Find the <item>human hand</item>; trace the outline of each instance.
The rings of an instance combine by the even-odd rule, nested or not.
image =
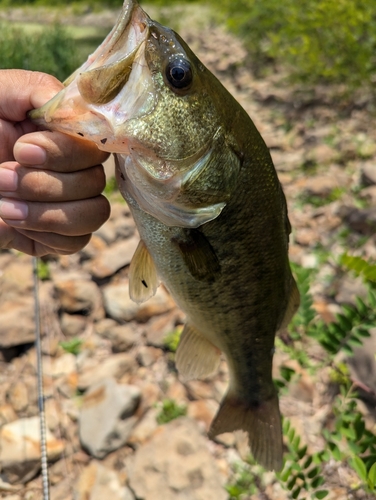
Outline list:
[[[28,111],[41,106],[56,94],[64,86],[57,80],[48,74],[19,70],[0,70],[0,249],[13,248],[31,255],[62,254],[74,253],[84,247],[90,239],[91,233],[100,227],[109,217],[110,209],[107,199],[100,194],[105,186],[105,177],[102,162],[108,157],[107,153],[99,150],[91,143],[56,132],[41,131],[25,117]]]

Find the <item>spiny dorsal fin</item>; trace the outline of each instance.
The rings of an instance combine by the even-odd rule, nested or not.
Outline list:
[[[172,240],[178,247],[187,266],[192,276],[199,281],[206,281],[210,282],[215,280],[216,274],[220,272],[220,264],[213,248],[203,233],[196,229],[186,229],[182,238]]]
[[[207,377],[216,371],[219,365],[221,351],[209,341],[192,325],[186,324],[183,331],[177,351],[175,361],[179,373],[184,380],[188,380]]]
[[[140,303],[144,302],[155,295],[158,284],[158,280],[156,268],[153,260],[144,242],[140,240],[130,265],[129,272],[129,288],[130,298],[135,302]]]

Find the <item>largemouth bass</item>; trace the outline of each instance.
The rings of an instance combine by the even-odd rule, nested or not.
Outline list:
[[[177,369],[184,379],[205,377],[216,371],[222,352],[226,357],[230,375],[229,387],[209,431],[210,437],[239,429],[247,431],[249,445],[255,459],[267,469],[279,470],[282,466],[283,446],[278,398],[272,379],[272,364],[275,333],[287,325],[299,305],[299,296],[288,262],[288,242],[290,229],[285,198],[267,147],[248,115],[217,79],[197,58],[178,34],[150,19],[135,0],[126,0],[117,24],[101,45],[68,80],[65,88],[43,107],[30,113],[32,119],[43,126],[94,142],[101,149],[115,154],[118,185],[134,216],[141,239],[129,269],[130,295],[137,303],[146,300],[154,294],[161,279],[186,315],[187,319],[176,355]]]

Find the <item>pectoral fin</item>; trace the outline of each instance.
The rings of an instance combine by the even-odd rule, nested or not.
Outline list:
[[[182,334],[175,358],[176,366],[183,379],[188,380],[207,377],[213,373],[218,369],[220,359],[221,351],[209,341],[192,325],[186,324]]]
[[[137,248],[131,262],[129,270],[129,288],[130,298],[137,303],[142,303],[155,295],[158,284],[158,280],[156,268],[153,260],[144,242],[141,239]]]
[[[210,282],[215,280],[216,274],[220,272],[220,263],[212,246],[203,233],[195,229],[190,230],[186,230],[182,233],[185,235],[179,239],[173,239],[172,242],[177,245],[188,268],[191,275],[196,279],[200,281],[206,281]]]

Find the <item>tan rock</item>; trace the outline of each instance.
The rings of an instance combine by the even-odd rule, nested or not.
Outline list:
[[[166,392],[166,397],[175,401],[179,404],[186,403],[188,398],[187,395],[187,391],[185,387],[180,381],[177,380],[169,386]]]
[[[201,435],[195,422],[187,418],[179,418],[159,428],[148,442],[138,450],[134,456],[127,460],[130,487],[135,493],[136,497],[145,500],[183,500],[187,499],[194,500],[225,500],[229,497],[222,485],[222,477],[217,467],[214,459],[209,453],[205,438]]]
[[[138,244],[139,238],[137,237],[132,237],[132,238],[120,241],[113,244],[98,255],[90,264],[88,268],[95,278],[105,278],[111,276],[124,266],[129,265]]]
[[[20,419],[5,425],[0,430],[0,462],[2,465],[2,471],[7,479],[10,483],[19,482],[24,482],[32,478],[38,471],[40,467],[40,427],[39,417],[31,417],[33,418]],[[47,428],[46,436],[47,440],[47,453],[50,460],[55,460],[60,457],[64,449],[64,445],[63,441],[56,439]]]
[[[75,493],[75,500],[103,500],[107,498],[111,498],[111,500],[134,500],[134,497],[131,491],[128,487],[122,485],[118,474],[114,471],[108,469],[95,460],[82,471],[78,481]]]
[[[135,445],[141,445],[148,441],[152,436],[158,427],[157,419],[158,411],[154,408],[149,409],[141,420],[135,425],[128,440],[129,443]]]
[[[95,330],[99,336],[111,340],[112,351],[117,353],[129,350],[133,345],[139,343],[141,334],[137,329],[135,324],[128,324],[120,325],[115,321],[109,318],[105,318],[100,322],[95,325]]]
[[[10,300],[2,300],[0,303],[0,348],[8,348],[28,343],[34,342],[35,338],[34,305],[34,299],[30,296],[18,296],[17,298]],[[23,321],[19,321],[21,317]]]
[[[63,312],[62,316],[61,314],[60,324],[62,332],[68,337],[73,337],[77,336],[82,333],[85,329],[87,325],[87,317],[79,314],[70,314]]]
[[[21,412],[26,409],[29,403],[28,388],[22,379],[19,379],[12,384],[8,392],[8,399],[11,404],[13,408],[16,412]]]
[[[152,316],[163,314],[171,310],[175,307],[175,303],[164,287],[160,286],[154,296],[146,302],[141,304],[137,304],[130,299],[129,294],[129,286],[128,282],[121,282],[107,286],[103,291],[105,307],[109,316],[119,321],[130,321],[135,320],[141,322],[147,322]]]
[[[208,431],[218,408],[218,404],[215,400],[206,399],[202,400],[189,402],[188,408],[187,415],[197,421],[202,422],[205,426],[206,433]]]
[[[63,279],[61,280],[55,280],[55,285],[59,301],[64,311],[71,313],[76,313],[81,311],[85,311],[85,313],[92,316],[96,319],[100,319],[104,317],[104,313],[101,294],[97,285],[93,281],[81,279]]]
[[[118,353],[120,354],[115,354],[103,362],[96,365],[91,368],[84,371],[85,372],[79,374],[78,383],[78,388],[82,390],[86,389],[90,386],[105,379],[105,378],[112,377],[119,380],[125,373],[132,373],[136,367],[136,363],[132,355],[125,353]]]
[[[6,424],[11,422],[17,420],[17,415],[14,410],[13,406],[10,404],[4,404],[0,406],[0,427],[1,427]]]
[[[155,363],[163,354],[161,350],[154,347],[145,346],[141,346],[138,350],[138,354],[137,359],[141,366],[148,367],[149,367]]]

